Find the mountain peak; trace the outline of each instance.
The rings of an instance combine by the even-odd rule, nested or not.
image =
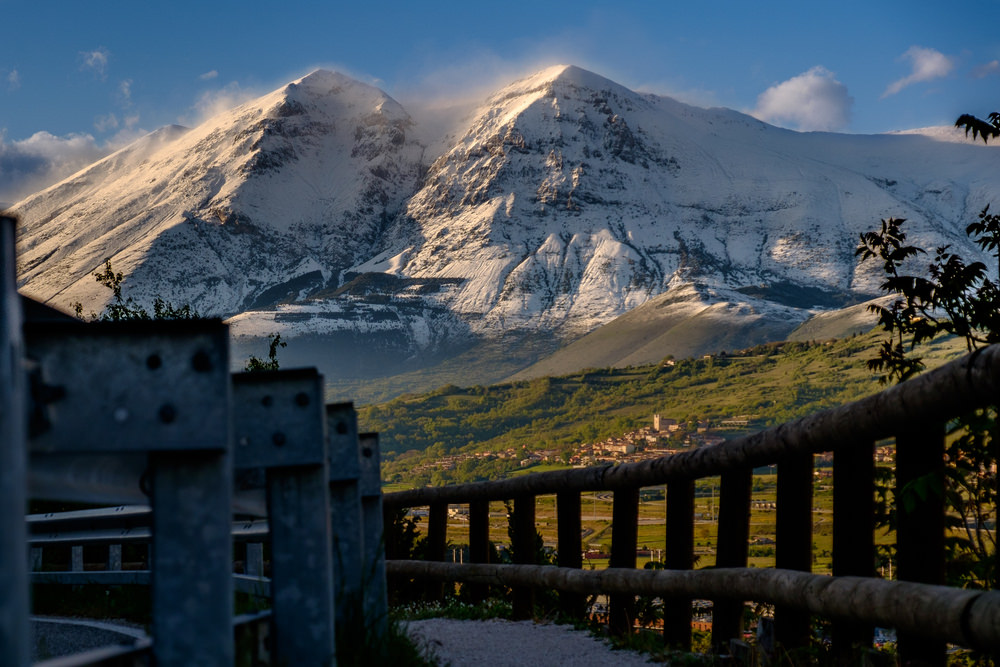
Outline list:
[[[497,97],[508,97],[516,95],[529,94],[556,87],[569,87],[594,90],[602,90],[633,94],[628,89],[613,81],[595,73],[574,65],[559,64],[548,67],[515,82],[500,91]]]
[[[316,86],[320,86],[324,87],[332,85],[357,84],[365,85],[355,79],[338,72],[333,71],[320,68],[313,71],[287,85],[292,86],[304,86],[309,87]]]
[[[395,118],[409,118],[401,105],[383,90],[339,72],[323,69],[317,69],[274,92],[283,99],[279,104],[283,109],[286,102],[307,104],[311,102],[323,100],[322,105],[329,106],[336,97],[340,104],[356,104],[389,114]]]

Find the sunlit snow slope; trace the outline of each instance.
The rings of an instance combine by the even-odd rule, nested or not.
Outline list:
[[[414,139],[415,124],[401,106],[381,91],[339,74],[320,71],[191,129],[167,127],[14,206],[22,218],[19,275],[25,292],[62,307],[78,301],[95,310],[110,296],[90,275],[108,258],[127,275],[127,293],[144,303],[158,294],[210,314],[230,317],[236,335],[300,337],[319,355],[335,341],[342,359],[357,361],[360,374],[380,356],[417,359],[511,333],[570,341],[636,311],[606,334],[577,347],[580,366],[630,362],[667,352],[683,331],[683,353],[697,353],[700,338],[713,345],[779,337],[816,314],[866,300],[878,292],[878,266],[858,266],[853,254],[859,234],[889,216],[906,218],[911,240],[927,248],[950,244],[971,258],[978,254],[963,229],[987,203],[1000,201],[996,150],[937,129],[876,136],[792,132],[733,111],[692,107],[667,98],[633,92],[592,72],[556,65],[500,90],[475,110],[443,153],[431,154]],[[729,326],[742,332],[739,337],[718,331]],[[616,344],[634,348],[608,352]]]
[[[406,136],[412,122],[400,105],[379,90],[338,74],[318,71],[275,92],[216,117],[191,131],[178,127],[163,129],[13,207],[22,219],[18,276],[29,294],[64,305],[80,300],[86,306],[100,305],[110,295],[89,275],[108,258],[128,276],[126,284],[132,296],[143,302],[158,294],[193,305],[204,314],[233,315],[249,308],[265,306],[339,283],[340,272],[373,250],[390,219],[416,187],[423,150]]]

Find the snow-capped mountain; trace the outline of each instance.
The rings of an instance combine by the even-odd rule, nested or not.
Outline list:
[[[911,239],[926,248],[952,244],[970,257],[979,254],[966,240],[964,228],[987,203],[1000,200],[995,147],[928,136],[933,132],[870,136],[791,132],[733,111],[692,107],[667,98],[637,93],[575,66],[556,66],[505,87],[478,107],[444,153],[435,156],[415,140],[414,121],[386,94],[341,75],[320,71],[191,130],[167,127],[15,206],[22,219],[20,274],[25,291],[57,304],[96,304],[107,296],[89,275],[107,258],[128,275],[126,286],[139,301],[158,294],[231,319],[236,335],[302,337],[313,350],[336,338],[343,357],[358,360],[355,349],[378,357],[441,354],[472,341],[514,333],[568,341],[642,306],[643,330],[656,331],[656,316],[674,327],[697,315],[714,328],[747,316],[762,337],[776,336],[820,311],[859,302],[877,293],[877,266],[858,266],[853,255],[858,236],[886,216],[905,217]]]
[[[127,276],[128,293],[141,302],[165,293],[174,302],[189,303],[204,314],[231,315],[340,284],[340,273],[374,250],[390,220],[416,187],[421,170],[422,148],[408,136],[412,122],[400,105],[381,91],[339,74],[319,70],[268,95],[216,117],[194,129],[166,127],[13,207],[21,217],[19,275],[28,293],[63,305],[77,301],[98,307],[110,296],[90,275],[108,259]]]
[[[450,309],[476,321],[478,331],[544,327],[568,333],[584,333],[671,288],[695,283],[709,300],[757,297],[782,301],[780,285],[789,283],[811,289],[817,305],[831,307],[875,293],[879,280],[868,267],[859,268],[853,256],[858,236],[887,216],[907,217],[913,238],[929,246],[953,243],[973,254],[963,232],[965,224],[1000,192],[995,176],[993,148],[935,142],[921,136],[856,136],[798,133],[779,129],[730,110],[693,108],[665,98],[637,94],[585,70],[558,66],[511,85],[489,100],[454,147],[431,166],[423,188],[411,199],[396,226],[404,240],[365,266],[403,276],[447,278],[457,282],[439,297]]]

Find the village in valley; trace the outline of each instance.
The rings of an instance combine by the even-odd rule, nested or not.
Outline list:
[[[740,415],[712,422],[704,420],[683,421],[654,414],[650,425],[593,443],[583,443],[571,449],[529,449],[525,446],[493,452],[465,452],[445,455],[435,460],[422,462],[411,469],[410,473],[415,475],[437,471],[451,471],[477,463],[504,460],[516,465],[527,473],[533,467],[549,465],[568,465],[574,467],[584,467],[592,465],[629,463],[672,455],[695,448],[720,444],[729,438],[764,426],[749,415]],[[816,470],[819,476],[828,476],[833,456],[829,453],[816,454],[816,466],[828,470]],[[876,460],[880,463],[893,463],[894,450],[893,446],[881,446],[876,449]]]

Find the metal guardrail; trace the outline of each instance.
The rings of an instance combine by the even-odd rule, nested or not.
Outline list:
[[[232,600],[236,585],[232,571],[232,540],[260,540],[263,528],[259,521],[233,522],[233,515],[267,516],[267,539],[271,545],[270,618],[274,661],[290,664],[327,664],[333,661],[335,619],[361,619],[376,636],[386,621],[385,584],[370,580],[363,590],[350,573],[380,571],[381,524],[368,511],[373,486],[378,489],[378,444],[376,436],[359,436],[351,405],[324,406],[321,377],[313,369],[229,375],[228,327],[217,321],[82,323],[51,316],[44,307],[32,307],[44,317],[23,323],[14,274],[14,219],[0,217],[0,572],[0,664],[21,667],[30,662],[28,545],[74,543],[82,564],[82,544],[109,543],[114,568],[114,549],[133,538],[150,541],[149,572],[68,572],[31,575],[69,581],[84,577],[148,579],[152,594],[152,660],[158,665],[225,665],[234,661]],[[119,508],[117,517],[97,512],[23,519],[27,498],[149,504],[147,509]],[[261,582],[260,541],[248,544],[253,562],[249,578]],[[45,556],[35,550],[31,559],[36,564]]]

